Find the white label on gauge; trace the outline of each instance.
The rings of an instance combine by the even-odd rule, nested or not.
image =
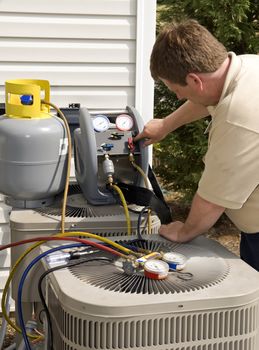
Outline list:
[[[103,115],[96,115],[92,121],[93,123],[94,130],[97,132],[103,132],[109,129],[110,125],[110,122],[107,116]]]
[[[115,122],[116,122],[116,127],[121,131],[127,131],[131,130],[134,124],[133,120],[131,116],[127,114],[120,114],[122,115],[118,115]]]

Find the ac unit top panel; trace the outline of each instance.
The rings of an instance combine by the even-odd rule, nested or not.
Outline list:
[[[104,232],[105,228],[109,228],[109,231],[121,232],[125,232],[126,222],[123,206],[117,204],[104,206],[95,206],[88,203],[82,195],[80,187],[76,184],[70,186],[67,200],[65,226],[67,230],[90,230],[96,232]],[[10,224],[13,232],[19,234],[24,232],[33,234],[38,231],[42,233],[52,234],[59,231],[60,227],[62,207],[62,195],[56,197],[56,199],[52,205],[32,210],[30,209],[12,209],[10,217]],[[130,214],[133,228],[137,226],[139,212],[143,208],[132,204],[130,207],[132,210]],[[154,215],[152,219],[155,227],[159,224],[159,220]]]
[[[160,312],[162,309],[166,313],[188,310],[203,310],[217,308],[234,307],[248,304],[259,299],[259,277],[257,272],[233,254],[228,251],[219,244],[204,237],[199,237],[189,243],[181,245],[184,252],[188,259],[185,271],[193,273],[195,283],[190,287],[183,288],[177,289],[174,293],[170,292],[158,293],[128,293],[121,291],[111,290],[104,284],[99,286],[91,284],[91,278],[77,276],[68,269],[64,269],[57,271],[50,275],[50,282],[61,303],[78,312],[86,312],[90,315],[100,315],[100,317],[110,317],[116,315],[116,317],[127,317],[139,315],[148,315]],[[158,235],[144,236],[148,240],[155,240],[163,242],[168,242]],[[212,277],[207,283],[202,283],[205,274]],[[123,271],[118,268],[117,275],[123,275]],[[128,240],[129,237],[121,237],[120,240]],[[109,276],[105,276],[107,283],[109,282]],[[92,269],[86,265],[85,265],[85,269]],[[41,248],[46,251],[47,246]],[[169,282],[165,280],[160,284]],[[179,283],[184,287],[184,282]],[[82,304],[85,309],[82,311]],[[44,264],[46,269],[46,261]],[[100,269],[104,268],[100,265]]]

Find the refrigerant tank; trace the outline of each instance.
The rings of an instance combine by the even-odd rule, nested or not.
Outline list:
[[[40,103],[42,98],[49,103],[50,90],[49,82],[44,80],[29,80],[19,80],[7,81],[5,85],[6,93],[6,114],[0,117],[0,191],[7,196],[7,203],[13,207],[32,208],[46,205],[51,203],[55,195],[63,190],[65,185],[67,161],[67,136],[64,123],[61,119],[48,113],[50,110],[49,105]]]

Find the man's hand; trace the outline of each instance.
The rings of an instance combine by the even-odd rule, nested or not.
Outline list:
[[[167,225],[163,225],[160,227],[159,234],[169,240],[177,242],[185,242],[189,241],[202,234],[208,231],[216,222],[226,209],[218,205],[212,203],[206,200],[201,197],[196,193],[192,202],[191,209],[185,222],[175,221]]]
[[[164,119],[153,119],[148,122],[144,127],[143,131],[138,134],[134,139],[134,143],[142,139],[146,139],[142,145],[147,146],[160,141],[161,140],[168,134],[170,130],[166,130],[165,126]]]
[[[188,236],[184,235],[182,231],[183,227],[184,227],[184,223],[180,221],[175,221],[167,225],[161,225],[160,229],[159,230],[159,234],[167,239],[172,241],[175,242],[186,242],[189,240]]]
[[[169,133],[184,125],[189,123],[203,118],[209,115],[209,113],[206,107],[199,104],[195,104],[190,101],[186,101],[183,105],[173,112],[166,117],[161,119],[154,119],[148,122],[144,127],[143,131],[136,136],[133,141],[136,142],[144,138],[143,146],[147,146],[160,141],[166,137]]]

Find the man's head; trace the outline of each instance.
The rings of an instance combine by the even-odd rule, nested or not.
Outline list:
[[[204,27],[194,20],[187,20],[180,23],[172,23],[164,28],[158,36],[154,45],[151,56],[150,64],[151,74],[154,80],[164,79],[173,83],[181,85],[186,85],[186,79],[188,74],[195,73],[212,73],[218,70],[228,56],[226,48]]]

